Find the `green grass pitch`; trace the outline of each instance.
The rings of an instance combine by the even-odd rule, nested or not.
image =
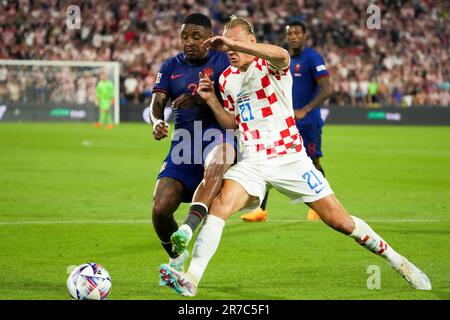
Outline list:
[[[269,219],[266,223],[252,224],[241,222],[238,213],[226,225],[219,249],[209,264],[195,299],[450,299],[450,127],[329,126],[324,127],[323,166],[334,191],[349,212],[364,219],[393,247],[427,273],[434,285],[431,292],[415,291],[388,266],[387,262],[364,249],[347,237],[328,228],[323,222],[306,222],[307,207],[301,204],[292,206],[286,197],[273,190],[268,201]],[[151,203],[156,176],[168,149],[169,141],[156,142],[152,139],[150,127],[142,124],[122,124],[113,130],[95,129],[91,124],[19,124],[3,123],[0,129],[0,299],[70,299],[66,289],[67,267],[92,261],[103,264],[111,274],[113,285],[109,299],[181,299],[168,289],[158,287],[158,267],[168,260],[156,236],[151,223]],[[381,269],[381,289],[369,290],[366,283],[370,275],[367,271],[372,264]],[[187,205],[182,205],[175,216],[180,223],[186,214]]]

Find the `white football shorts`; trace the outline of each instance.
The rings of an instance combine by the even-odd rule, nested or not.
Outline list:
[[[248,204],[242,211],[251,211],[258,208],[263,200],[267,189],[272,187],[291,198],[293,203],[300,202],[313,202],[332,194],[334,194],[329,184],[320,171],[316,169],[311,159],[300,152],[285,155],[263,161],[256,162],[243,159],[229,169],[225,174],[223,179],[227,179],[235,181],[241,185],[249,195],[255,196],[260,199]]]

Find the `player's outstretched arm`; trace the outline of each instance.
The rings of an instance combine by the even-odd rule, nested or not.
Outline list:
[[[237,125],[235,118],[233,114],[227,112],[222,105],[215,94],[214,89],[214,83],[207,75],[200,72],[199,75],[200,80],[197,92],[207,103],[210,108],[213,112],[216,119],[221,126],[225,129],[236,129]]]
[[[167,137],[169,130],[169,126],[164,120],[164,109],[166,105],[169,98],[167,94],[163,92],[153,92],[152,99],[150,105],[150,115],[153,125],[153,136],[155,140],[160,140]]]
[[[263,43],[249,42],[240,41],[231,39],[223,36],[215,36],[208,39],[203,43],[206,45],[210,45],[217,49],[225,52],[230,51],[236,51],[259,57],[269,61],[272,65],[280,69],[284,69],[289,66],[290,62],[290,56],[287,50],[281,47],[275,45]]]

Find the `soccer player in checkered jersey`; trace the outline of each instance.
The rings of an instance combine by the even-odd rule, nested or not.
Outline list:
[[[304,47],[307,39],[306,27],[304,23],[300,21],[290,21],[286,27],[286,37],[291,57],[291,64],[290,69],[293,80],[293,85],[292,92],[294,113],[297,127],[301,135],[306,152],[313,162],[314,166],[324,175],[324,171],[320,163],[320,159],[323,155],[321,148],[323,122],[320,112],[320,107],[332,94],[332,87],[328,71],[323,57],[314,48]],[[257,222],[266,220],[267,216],[266,204],[268,196],[268,191],[259,209],[241,216],[244,221]],[[309,220],[319,220],[317,213],[310,208],[306,218]]]
[[[206,101],[220,124],[225,128],[238,128],[244,147],[243,159],[229,169],[225,174],[221,190],[213,202],[195,243],[191,262],[187,272],[180,272],[166,264],[160,265],[160,279],[169,287],[184,296],[194,296],[208,263],[217,250],[226,220],[232,215],[243,208],[250,209],[256,208],[264,197],[266,189],[269,185],[292,198],[303,202],[316,211],[322,221],[332,228],[354,239],[368,250],[382,257],[409,282],[413,288],[421,290],[431,290],[431,283],[425,274],[385,242],[369,225],[359,218],[350,215],[337,199],[327,181],[308,157],[302,144],[302,139],[295,124],[294,113],[292,106],[292,78],[290,74],[290,56],[286,50],[274,45],[257,43],[252,25],[245,19],[233,17],[225,26],[223,36],[214,36],[204,42],[214,45],[228,54],[231,64],[222,74],[219,79],[219,85],[224,104],[220,103],[213,90],[214,84],[205,73],[200,76],[198,93]]]

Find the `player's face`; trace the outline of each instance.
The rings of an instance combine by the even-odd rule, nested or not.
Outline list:
[[[248,34],[241,26],[237,26],[233,28],[228,30],[223,33],[223,36],[231,39],[236,41],[251,42],[256,42],[254,35]],[[230,50],[227,52],[230,62],[233,67],[239,68],[246,65],[250,64],[253,60],[254,56],[243,53]]]
[[[296,49],[300,49],[303,47],[307,37],[303,30],[301,26],[287,26],[286,29],[286,40],[288,44],[289,48],[294,50]]]
[[[199,60],[203,58],[207,55],[208,49],[202,43],[211,36],[211,31],[201,26],[190,24],[183,24],[181,31],[181,43],[183,47],[184,52],[188,60]]]

